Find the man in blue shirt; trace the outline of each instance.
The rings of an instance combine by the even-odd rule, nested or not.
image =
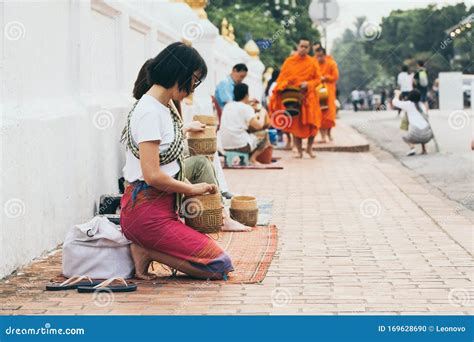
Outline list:
[[[242,63],[239,63],[234,66],[230,75],[229,75],[218,84],[215,91],[215,97],[221,109],[223,109],[226,103],[230,102],[234,100],[234,86],[241,83],[247,75],[248,69],[246,65]]]

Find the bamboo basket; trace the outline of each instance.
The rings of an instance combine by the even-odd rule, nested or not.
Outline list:
[[[237,221],[247,226],[251,227],[256,226],[258,219],[258,208],[257,199],[252,196],[234,196],[231,200],[230,212],[230,216]]]
[[[190,155],[214,155],[217,150],[217,141],[216,126],[209,126],[205,127],[203,132],[188,132],[188,146]]]
[[[219,193],[214,194],[210,194],[188,197],[184,200],[182,208],[186,224],[192,228],[204,234],[208,234],[217,233],[221,231],[223,224],[223,207],[221,201],[221,197]]]
[[[208,126],[218,126],[218,121],[217,117],[208,115],[195,115],[193,118],[194,121],[198,121]]]

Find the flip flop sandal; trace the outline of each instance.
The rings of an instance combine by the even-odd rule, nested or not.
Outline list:
[[[77,287],[78,293],[88,293],[104,291],[111,292],[132,292],[137,290],[137,285],[133,283],[128,283],[122,278],[118,277],[116,278],[111,278],[104,281],[96,285],[92,286],[93,285],[87,286],[81,286]],[[123,283],[120,285],[110,285],[114,282],[118,282]]]
[[[49,291],[58,291],[76,289],[80,286],[94,286],[101,283],[98,281],[93,281],[90,277],[86,276],[82,275],[84,276],[74,276],[61,283],[51,283],[46,285],[46,290]]]

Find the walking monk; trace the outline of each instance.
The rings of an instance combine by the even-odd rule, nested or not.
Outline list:
[[[305,38],[301,38],[298,44],[296,53],[286,59],[281,68],[280,74],[276,82],[277,84],[274,88],[269,107],[272,118],[272,122],[278,121],[277,115],[282,115],[285,108],[282,102],[282,91],[289,87],[298,87],[304,96],[301,103],[301,107],[297,116],[292,116],[291,119],[286,120],[284,127],[275,127],[287,132],[293,134],[298,153],[298,158],[302,158],[303,154],[302,139],[308,139],[306,151],[312,159],[316,156],[312,153],[312,147],[316,135],[321,124],[321,112],[315,87],[320,83],[320,74],[318,65],[313,58],[308,55],[310,48],[310,41]]]
[[[331,56],[326,55],[326,50],[320,46],[315,49],[315,54],[317,62],[318,62],[321,74],[321,82],[324,83],[328,91],[328,98],[327,102],[328,108],[322,110],[321,135],[323,143],[327,142],[326,137],[328,137],[330,141],[332,141],[331,130],[335,125],[337,108],[336,107],[336,83],[339,77],[339,73],[337,64]]]

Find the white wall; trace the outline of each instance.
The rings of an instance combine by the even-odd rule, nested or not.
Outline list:
[[[463,99],[463,92],[462,88],[463,84],[463,77],[462,72],[439,72],[439,106],[441,110],[461,110],[464,108]]]
[[[0,197],[0,277],[4,276],[61,243],[67,231],[73,224],[83,222],[93,217],[100,195],[117,191],[117,182],[123,166],[123,150],[119,143],[120,133],[132,101],[131,92],[138,70],[146,59],[154,56],[168,44],[181,39],[184,25],[196,21],[204,28],[202,40],[193,43],[205,56],[208,64],[214,64],[216,52],[214,46],[218,33],[216,28],[206,20],[202,22],[187,5],[160,1],[139,1],[117,2],[93,0],[65,0],[32,2],[10,1],[0,2],[0,26],[5,29],[0,41],[1,100],[0,105],[0,164],[1,170]],[[207,79],[207,85],[200,90],[193,105],[184,109],[188,117],[196,113],[209,110],[210,97],[217,81],[229,72],[235,58],[224,55]],[[238,48],[228,53],[242,56],[243,50]],[[254,79],[258,88],[258,74]]]

